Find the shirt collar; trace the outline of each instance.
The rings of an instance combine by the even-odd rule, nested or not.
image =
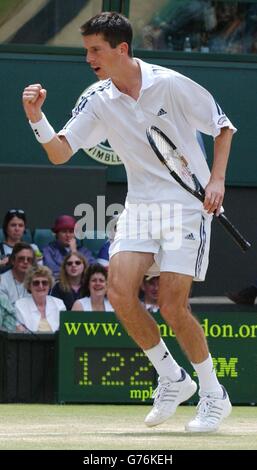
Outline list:
[[[152,65],[145,62],[140,59],[136,58],[135,59],[139,64],[141,71],[142,81],[141,92],[146,89],[150,87],[153,83],[154,81],[154,77],[152,67]],[[113,83],[111,80],[111,85],[109,89],[107,91],[109,95],[110,99],[114,99],[119,98],[122,94],[118,89]]]

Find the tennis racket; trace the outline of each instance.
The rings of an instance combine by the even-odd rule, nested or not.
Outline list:
[[[146,131],[148,140],[153,150],[160,161],[166,167],[173,178],[186,190],[202,202],[204,202],[205,196],[205,191],[194,173],[191,172],[187,161],[185,157],[179,153],[175,145],[161,130],[154,126],[150,126]],[[242,235],[235,226],[231,223],[223,212],[217,218],[217,219],[231,236],[235,242],[239,245],[243,252],[247,251],[252,246]]]

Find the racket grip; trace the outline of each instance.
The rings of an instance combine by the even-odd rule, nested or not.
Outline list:
[[[239,246],[243,252],[246,252],[251,246],[250,242],[248,242],[238,230],[228,219],[224,213],[221,213],[217,218],[217,219],[223,226],[234,240]]]

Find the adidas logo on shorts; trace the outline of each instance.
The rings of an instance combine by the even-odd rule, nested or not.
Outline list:
[[[192,233],[190,233],[184,237],[185,239],[190,240],[195,240],[194,234]]]

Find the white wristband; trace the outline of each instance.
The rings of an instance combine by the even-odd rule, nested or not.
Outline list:
[[[42,117],[40,121],[34,123],[34,122],[29,121],[29,123],[32,129],[37,140],[42,144],[44,144],[50,142],[56,134],[53,128],[48,121],[45,115],[42,112]]]

